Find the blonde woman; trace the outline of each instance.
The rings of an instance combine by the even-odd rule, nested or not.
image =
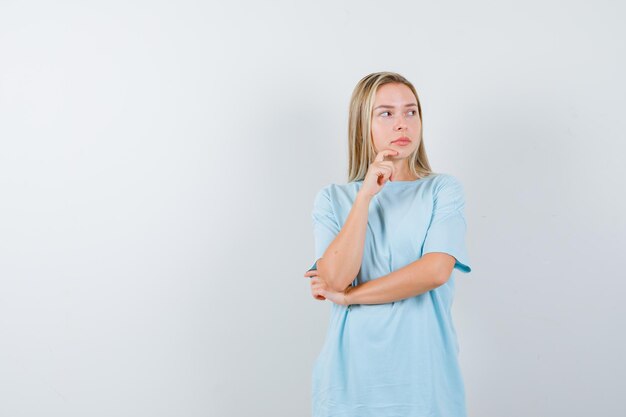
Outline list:
[[[312,214],[315,240],[315,265],[304,275],[309,278],[313,298],[331,301],[331,315],[325,341],[313,368],[312,383],[312,417],[340,416],[345,417],[462,417],[466,416],[464,384],[458,361],[458,345],[451,314],[455,283],[454,268],[468,274],[471,270],[465,243],[464,191],[461,183],[453,175],[432,172],[426,154],[422,133],[422,111],[417,92],[410,82],[397,73],[381,72],[368,75],[358,82],[351,98],[349,118],[349,175],[347,184],[328,184],[317,193]]]

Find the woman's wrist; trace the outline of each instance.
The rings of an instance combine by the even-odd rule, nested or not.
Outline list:
[[[355,303],[353,290],[357,287],[355,286],[349,285],[344,292],[344,297],[345,305],[350,306],[348,305],[355,304]]]
[[[355,200],[355,203],[359,201],[365,201],[369,206],[369,203],[373,197],[373,196],[367,194],[361,190],[357,192]]]

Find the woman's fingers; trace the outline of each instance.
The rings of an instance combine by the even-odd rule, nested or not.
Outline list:
[[[308,277],[318,275],[318,270],[307,270],[309,271],[305,272],[304,277]]]
[[[322,280],[316,277],[312,277],[314,278],[311,278],[311,290],[314,297],[319,300],[325,300],[325,292],[326,290],[325,285]]]
[[[380,162],[376,163],[377,174],[379,177],[382,176],[386,179],[392,178],[394,170],[393,164],[389,161],[383,161],[385,162]]]
[[[312,270],[305,273],[305,277],[310,277],[310,282],[312,294],[313,297],[318,300],[326,300],[325,296],[323,295],[323,291],[325,291],[325,285],[322,279],[318,278],[318,270]]]
[[[392,162],[388,161],[383,161],[385,162],[378,162],[379,172],[381,171],[385,173],[384,175],[386,179],[391,179],[393,178],[394,168]]]
[[[324,294],[324,290],[319,283],[313,283],[312,281],[311,286],[311,290],[313,297],[319,300],[325,300]]]
[[[312,288],[316,288],[321,287],[322,284],[320,279],[316,277],[312,277],[310,283]]]
[[[376,162],[380,162],[384,161],[386,156],[394,155],[392,156],[394,156],[398,154],[399,152],[395,150],[389,149],[384,149],[376,155],[375,160]]]
[[[390,161],[384,161],[380,163],[385,165],[383,166],[388,166],[389,168],[389,179],[392,180],[393,180],[394,168],[393,163]]]

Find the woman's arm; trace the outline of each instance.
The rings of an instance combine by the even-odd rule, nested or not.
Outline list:
[[[342,291],[348,287],[358,274],[362,261],[368,219],[369,205],[372,197],[358,191],[356,197],[349,214],[342,228],[335,238],[329,245],[322,257],[317,262],[317,268],[320,274],[326,281],[331,290]]]
[[[382,277],[369,281],[347,290],[345,294],[346,304],[379,304],[397,301],[424,293],[438,287],[446,282],[450,276],[455,263],[455,258],[447,253],[440,252],[426,254],[419,259],[405,266]]]

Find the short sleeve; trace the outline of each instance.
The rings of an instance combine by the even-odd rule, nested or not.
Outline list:
[[[443,252],[453,256],[456,260],[454,268],[466,273],[472,272],[465,241],[467,227],[464,212],[465,203],[463,186],[456,178],[447,174],[435,192],[433,212],[431,220],[423,245],[422,254],[434,252]]]
[[[327,248],[341,230],[334,214],[329,193],[328,186],[320,190],[315,197],[313,206],[312,215],[313,226],[315,245],[315,261],[322,257]]]

